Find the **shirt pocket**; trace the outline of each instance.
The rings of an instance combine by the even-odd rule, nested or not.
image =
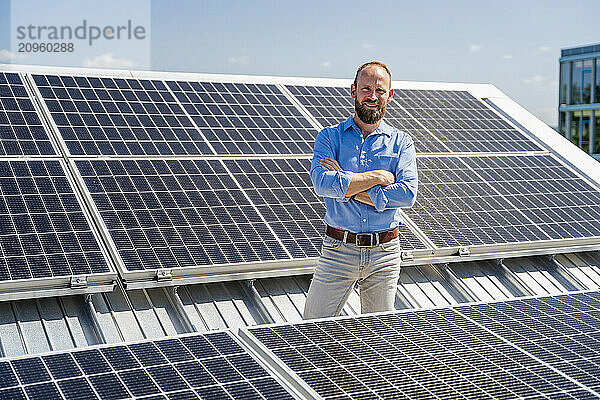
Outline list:
[[[376,155],[371,157],[369,165],[369,170],[375,170],[380,169],[389,171],[394,172],[396,168],[397,159],[397,155]]]

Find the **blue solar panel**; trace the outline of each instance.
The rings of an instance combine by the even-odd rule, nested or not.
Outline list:
[[[161,398],[165,395],[170,399],[293,399],[286,389],[245,350],[237,342],[229,332],[216,332],[189,336],[102,347],[86,350],[53,353],[39,357],[23,357],[0,362],[0,399],[25,398],[24,393],[31,399],[121,399],[148,396],[143,398]]]
[[[29,95],[20,76],[16,73],[6,73],[0,72],[0,155],[57,155],[53,146]]]
[[[480,101],[465,91],[422,90],[395,89],[392,102],[388,104],[384,121],[389,124],[409,134],[414,140],[417,152],[481,152],[500,151],[505,152],[542,150],[534,142],[510,125]],[[289,90],[322,126],[336,125],[345,120],[354,113],[354,104],[349,92],[350,88],[288,85]]]
[[[290,258],[279,241],[272,233],[219,160],[108,160],[77,161],[76,165],[109,232],[112,240],[127,270],[169,268],[180,268],[282,259]]]
[[[582,293],[484,304],[466,305],[430,310],[416,310],[301,322],[302,323],[247,328],[242,334],[257,346],[265,346],[273,363],[290,369],[323,398],[381,398],[419,399],[442,398],[455,399],[560,398],[597,399],[600,382],[597,372],[599,367],[600,296],[598,292]]]
[[[311,154],[316,132],[304,116],[294,107],[289,99],[275,85],[267,84],[169,81],[167,83],[213,148],[217,154]]]
[[[549,240],[551,238],[533,222],[529,220],[513,205],[497,192],[494,183],[474,173],[460,157],[424,157],[418,159],[419,185],[419,193],[415,205],[405,211],[414,223],[440,248],[447,247]]]
[[[133,155],[186,155],[213,154],[182,108],[162,81],[115,78],[86,77],[78,76],[32,75],[36,84],[71,156],[96,155],[128,156]]]
[[[0,281],[55,277],[109,272],[107,261],[90,226],[79,201],[61,163],[57,160],[0,161],[0,248],[2,253],[0,257]]]

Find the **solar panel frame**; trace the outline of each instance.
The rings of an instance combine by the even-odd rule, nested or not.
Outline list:
[[[194,398],[213,395],[220,399],[252,398],[269,400],[283,398],[287,400],[302,399],[306,389],[295,383],[284,380],[278,371],[272,369],[251,349],[230,330],[218,330],[202,333],[191,333],[167,337],[98,345],[81,348],[5,358],[0,361],[3,378],[0,382],[0,398],[19,398],[17,393],[26,393],[33,398],[56,399],[91,398],[138,398],[152,395],[173,398]],[[186,356],[162,349],[173,345]],[[59,364],[51,360],[60,359]]]
[[[114,260],[120,275],[125,281],[128,288],[137,288],[221,281],[225,277],[229,279],[244,279],[257,276],[280,276],[312,273],[317,257],[298,258],[294,259],[280,240],[278,235],[274,233],[260,211],[256,207],[249,198],[244,197],[255,216],[261,219],[257,223],[265,225],[272,235],[274,241],[279,243],[283,251],[287,254],[286,258],[273,259],[264,261],[252,261],[232,263],[194,265],[182,268],[174,267],[153,268],[140,270],[132,270],[127,267],[110,233],[110,229],[101,214],[97,204],[85,182],[82,174],[75,163],[88,162],[135,162],[139,161],[150,162],[201,162],[218,163],[226,175],[235,185],[232,189],[247,196],[246,192],[240,187],[232,174],[223,162],[228,157],[220,157],[220,159],[210,158],[170,158],[166,159],[144,158],[122,160],[111,158],[75,159],[70,160],[71,165],[95,220]],[[258,247],[254,251],[261,251]]]
[[[597,197],[598,186],[567,166],[556,155],[540,152],[520,155],[502,154],[461,154],[440,156],[426,155],[417,155],[417,162],[420,166],[420,191],[415,207],[403,211],[406,215],[407,224],[414,226],[413,230],[420,230],[431,242],[434,248],[433,253],[428,255],[420,251],[414,251],[414,260],[408,261],[406,265],[415,265],[423,262],[433,254],[435,259],[451,262],[470,260],[487,259],[510,256],[543,254],[568,251],[600,250],[600,236],[569,236],[556,238],[555,230],[545,229],[533,216],[543,211],[528,210],[524,203],[515,203],[514,199],[520,198],[518,193],[508,193],[503,189],[497,189],[497,183],[489,179],[489,174],[484,176],[470,165],[479,161],[484,166],[488,160],[499,160],[503,163],[511,159],[518,165],[526,162],[545,163],[561,170],[561,176],[567,175],[581,185],[587,185],[587,190]],[[524,241],[518,240],[479,242],[481,238],[471,242],[468,235],[471,226],[487,238],[510,229],[513,234],[523,235],[526,231],[535,233],[533,240]],[[449,210],[457,208],[461,205],[469,204],[470,213],[482,223],[473,225],[472,219],[461,220]],[[450,174],[447,182],[442,180],[445,176],[435,167],[430,167],[436,162],[455,163],[455,167],[446,166],[445,170]],[[491,204],[483,207],[469,200],[469,196],[490,198]],[[484,216],[488,213],[499,216],[498,221],[506,221],[506,224],[494,223],[495,219],[478,216],[476,210],[481,210]],[[455,242],[447,242],[439,235],[445,233],[444,226],[460,235],[448,233],[446,236]],[[438,204],[434,207],[419,208],[422,203]],[[449,200],[463,193],[457,204]],[[592,227],[581,227],[581,231],[591,232]],[[520,231],[514,231],[513,223],[521,226]],[[429,186],[437,197],[429,195]],[[424,168],[430,168],[429,176],[424,172]],[[451,185],[457,186],[456,192],[451,191]],[[591,220],[590,223],[598,225],[598,221]],[[526,196],[532,197],[529,192],[524,192]],[[516,177],[517,184],[522,178]],[[496,172],[497,176],[502,176],[501,172]],[[536,187],[533,181],[532,188]]]
[[[30,74],[30,79],[53,129],[65,154],[71,157],[111,156],[120,158],[124,157],[210,155],[214,152],[203,138],[195,125],[180,103],[162,79],[144,79],[127,76],[96,74],[79,74],[66,72],[57,74]]]
[[[0,190],[2,207],[5,211],[2,215],[13,220],[14,232],[9,234],[3,227],[2,237],[17,236],[17,241],[11,241],[21,255],[14,253],[16,259],[24,258],[27,265],[27,271],[31,271],[30,260],[38,259],[40,268],[45,265],[49,274],[34,277],[32,271],[29,278],[0,280],[0,300],[9,300],[86,293],[105,292],[112,291],[116,284],[117,275],[109,255],[80,194],[76,182],[72,177],[64,160],[50,157],[0,157],[0,163],[6,163],[14,172],[14,165],[24,163],[27,169],[18,174],[24,174],[31,170],[31,179],[25,176],[13,178],[4,174],[2,180],[14,181],[15,194],[6,195]],[[104,271],[93,272],[93,267],[89,272],[71,273],[76,268],[89,268],[92,261],[96,263],[102,263]],[[64,272],[56,271],[49,265],[47,258],[49,254],[57,262],[62,259]],[[20,199],[21,205],[14,203],[14,214],[3,200],[8,197]],[[20,241],[35,236],[34,241],[26,246]],[[14,218],[19,215],[28,217],[17,224]],[[91,250],[92,256],[101,258],[87,260],[83,254],[90,255]],[[49,184],[54,192],[46,190],[41,184]],[[4,251],[2,259],[6,269],[6,255]],[[33,162],[40,172],[32,171]],[[79,219],[70,221],[70,214]],[[56,171],[49,171],[47,167],[52,167]],[[67,245],[72,250],[65,251]],[[40,216],[34,220],[31,216]],[[51,211],[48,207],[54,207]]]

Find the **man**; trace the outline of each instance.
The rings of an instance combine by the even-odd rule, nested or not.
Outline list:
[[[382,122],[387,104],[392,100],[391,74],[387,66],[380,62],[369,62],[359,67],[354,82],[351,86],[351,95],[355,103],[355,114],[339,125],[323,129],[316,138],[310,174],[316,193],[324,197],[326,208],[325,220],[327,227],[320,257],[309,290],[304,312],[304,319],[334,316],[339,314],[356,282],[360,285],[361,313],[393,310],[400,269],[400,248],[398,236],[398,226],[401,222],[400,207],[408,207],[414,204],[417,192],[417,169],[414,145],[410,136]]]

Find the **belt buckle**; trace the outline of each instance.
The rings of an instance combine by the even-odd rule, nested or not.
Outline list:
[[[373,245],[373,234],[356,234],[355,239],[355,245],[358,247],[372,247]],[[369,244],[365,245],[360,245],[361,241],[360,238],[362,237],[368,237],[369,239]]]

